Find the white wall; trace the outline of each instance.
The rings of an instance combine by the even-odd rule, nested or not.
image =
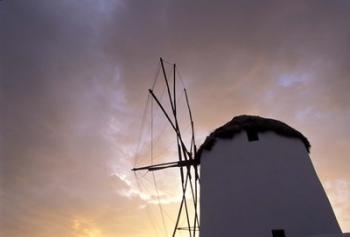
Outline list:
[[[245,132],[242,132],[230,140],[219,139],[214,146],[211,151],[203,151],[201,158],[201,205],[200,209],[201,219],[201,237],[224,237],[228,236],[247,237],[272,237],[271,229],[285,229],[286,237],[301,237],[322,234],[341,233],[340,229],[327,197],[317,176],[304,145],[299,139],[283,137],[271,132],[259,133],[259,141],[249,142]]]

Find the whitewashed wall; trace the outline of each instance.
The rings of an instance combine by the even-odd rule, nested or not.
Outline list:
[[[201,232],[200,237],[224,237],[228,236],[247,237],[272,237],[271,229],[284,229],[287,237],[300,237],[324,234],[337,234],[341,231],[327,197],[314,169],[303,142],[296,138],[289,138],[278,135],[273,132],[259,133],[259,141],[248,142],[246,132],[242,132],[230,140],[218,139],[211,151],[204,151],[201,157],[201,205],[200,209],[201,219]]]

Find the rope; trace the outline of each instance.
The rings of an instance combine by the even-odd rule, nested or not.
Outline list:
[[[158,66],[157,71],[155,77],[153,81],[152,87],[152,91],[154,89],[158,79],[161,67],[161,66],[159,63]]]
[[[141,123],[138,137],[138,141],[135,149],[136,153],[134,160],[134,167],[136,167],[138,160],[139,157],[138,156],[140,148],[145,125],[147,111],[149,104],[150,99],[150,95],[148,93],[146,100],[144,104],[144,107],[142,115]],[[153,80],[152,86],[152,90],[153,90],[156,84],[159,77],[161,67],[159,63],[158,66],[156,70],[155,76]]]
[[[136,147],[135,152],[136,150],[136,154],[134,160],[134,167],[138,166],[137,165],[138,159],[139,158],[138,156],[140,149],[142,138],[143,133],[145,125],[146,117],[147,110],[150,99],[150,95],[148,95],[146,99],[144,109],[143,111],[141,123],[138,137],[139,137]]]
[[[154,219],[148,208],[148,205],[146,205],[146,212],[148,219],[151,224],[151,225],[155,232],[158,237],[160,236],[159,231],[156,224],[153,221]],[[136,173],[137,172],[134,172],[137,187],[142,193],[143,191],[143,187],[142,189],[140,181],[139,179]]]
[[[186,89],[186,86],[182,78],[182,75],[179,69],[178,70],[178,66],[177,69],[176,73],[184,89],[185,87]]]
[[[134,166],[135,168],[137,164],[139,159],[139,154],[141,145],[146,122],[146,117],[149,105],[150,99],[150,95],[148,94],[144,104],[144,107],[142,115],[141,123],[139,131],[138,140],[136,144],[136,150],[135,148],[136,153],[134,156]],[[154,219],[148,208],[148,206],[146,206],[146,213],[149,220],[153,229],[155,230],[156,236],[160,236],[159,231],[156,224],[152,220]],[[157,69],[152,85],[152,90],[154,89],[158,80],[161,67],[159,63]],[[141,186],[140,180],[136,173],[137,172],[134,172],[136,184],[138,189],[142,192],[144,192],[143,188]],[[157,191],[157,195],[159,204],[160,204],[158,188],[156,186]],[[165,225],[163,214],[162,213],[162,217],[163,225]],[[155,179],[155,177],[153,177],[154,184],[156,187]],[[144,172],[146,173],[141,177],[143,178],[148,172]],[[162,208],[160,205],[161,212],[163,212]],[[165,230],[166,232],[166,228],[164,228]]]
[[[157,197],[159,209],[161,214],[162,222],[166,237],[167,235],[167,229],[164,216],[163,209],[160,200],[159,195],[160,197],[159,192],[154,172],[152,172],[153,182],[154,182],[154,186],[156,190]],[[151,106],[151,163],[153,166],[153,101],[152,99]]]

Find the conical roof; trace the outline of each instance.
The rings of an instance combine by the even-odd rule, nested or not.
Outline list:
[[[198,150],[196,158],[200,159],[201,154],[203,150],[211,150],[215,143],[218,138],[225,139],[232,139],[235,135],[239,133],[243,130],[252,130],[262,133],[270,131],[274,132],[282,136],[289,137],[294,137],[300,139],[304,144],[308,152],[310,152],[310,148],[311,146],[307,138],[301,133],[295,129],[284,123],[278,120],[273,119],[269,118],[264,118],[259,116],[245,115],[235,116],[231,121],[218,128],[209,135],[201,146]]]

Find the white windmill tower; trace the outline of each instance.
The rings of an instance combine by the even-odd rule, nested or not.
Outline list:
[[[211,133],[197,151],[195,143],[193,122],[186,90],[184,90],[192,132],[191,144],[187,146],[182,137],[177,118],[175,64],[173,66],[173,88],[170,88],[162,57],[160,61],[171,109],[170,114],[166,111],[151,88],[150,94],[164,114],[175,134],[178,148],[178,161],[140,167],[132,169],[133,171],[146,170],[151,172],[169,168],[180,168],[182,197],[172,236],[176,236],[179,230],[185,230],[190,237],[198,236],[198,231],[200,237],[226,237],[230,236],[259,237],[306,237],[310,236],[327,237],[350,237],[350,234],[342,234],[339,226],[325,192],[320,182],[309,157],[310,143],[301,133],[282,122],[276,120],[253,116],[244,115],[235,117],[229,122]],[[179,223],[181,216],[185,216],[186,226],[180,228]],[[199,185],[200,187],[200,206],[199,203]],[[190,206],[194,213],[189,213]]]
[[[211,133],[199,150],[197,157],[200,161],[201,167],[201,198],[200,202],[201,220],[201,237],[226,236],[265,237],[302,237],[327,234],[341,236],[341,231],[325,192],[319,180],[309,157],[310,143],[301,133],[282,122],[276,120],[253,116],[242,115],[235,117],[229,122]]]

